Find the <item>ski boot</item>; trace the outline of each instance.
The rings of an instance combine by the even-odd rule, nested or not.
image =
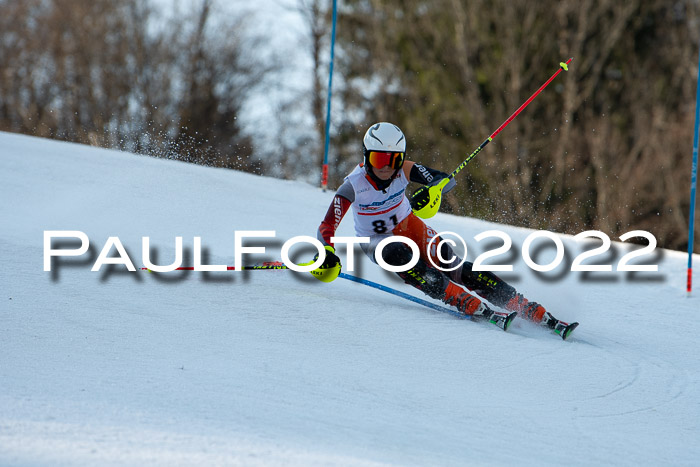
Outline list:
[[[540,324],[546,311],[545,308],[536,302],[530,301],[521,294],[518,293],[506,303],[504,307],[506,310],[515,311],[519,314],[521,318],[532,321]]]
[[[550,329],[557,334],[560,335],[563,340],[566,340],[571,333],[579,324],[578,322],[568,323],[564,322],[553,317],[549,312],[545,312],[542,320],[540,324]]]
[[[493,324],[494,324],[505,331],[507,331],[510,325],[517,315],[517,312],[504,312],[496,311],[492,310],[482,303],[481,306],[484,310],[479,310],[473,315],[477,318],[482,318],[487,319]]]
[[[504,307],[509,310],[514,310],[518,312],[522,318],[526,319],[550,329],[555,333],[561,336],[565,341],[571,333],[579,324],[578,322],[568,323],[561,321],[555,318],[542,306],[536,302],[528,300],[520,294],[516,294]]]
[[[506,331],[517,314],[515,311],[509,312],[499,312],[492,310],[478,298],[468,293],[452,282],[449,282],[445,291],[443,301],[449,305],[456,306],[461,313],[472,317],[478,320],[485,319]]]

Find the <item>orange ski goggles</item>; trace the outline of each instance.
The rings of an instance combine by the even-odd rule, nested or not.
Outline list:
[[[402,167],[405,153],[401,152],[386,152],[370,151],[368,155],[368,161],[371,166],[378,169],[388,166],[396,170]]]

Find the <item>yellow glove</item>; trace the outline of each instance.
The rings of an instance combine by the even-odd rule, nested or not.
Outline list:
[[[426,219],[433,217],[439,210],[442,196],[442,192],[445,186],[452,180],[448,177],[442,179],[439,183],[433,186],[424,186],[419,189],[414,194],[411,201],[412,208],[415,215],[421,218]]]
[[[339,257],[335,254],[335,250],[331,245],[325,246],[326,254],[325,260],[321,266],[310,272],[314,277],[323,282],[331,282],[337,278],[341,271],[341,265]],[[314,259],[314,263],[317,260],[319,255],[317,254]]]

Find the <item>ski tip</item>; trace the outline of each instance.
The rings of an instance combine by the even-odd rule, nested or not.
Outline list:
[[[578,322],[575,322],[570,324],[565,328],[561,334],[562,340],[566,340],[573,331],[577,328],[579,324]]]
[[[517,315],[517,312],[511,312],[506,318],[504,324],[503,330],[506,331],[507,331],[513,321]]]

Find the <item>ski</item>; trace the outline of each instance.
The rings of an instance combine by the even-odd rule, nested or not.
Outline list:
[[[517,312],[497,311],[491,309],[487,307],[482,311],[471,316],[477,321],[487,321],[495,325],[506,332],[517,315]]]
[[[490,323],[494,324],[505,331],[507,331],[516,316],[517,316],[517,312],[502,312],[494,311],[488,318]]]
[[[558,335],[565,341],[569,336],[579,324],[578,322],[569,323],[559,320],[555,318],[548,312],[546,312],[541,323],[544,326],[548,328],[553,332]]]
[[[562,321],[558,321],[554,327],[553,332],[561,336],[562,340],[566,340],[569,336],[576,328],[579,324],[578,322],[568,323]]]

